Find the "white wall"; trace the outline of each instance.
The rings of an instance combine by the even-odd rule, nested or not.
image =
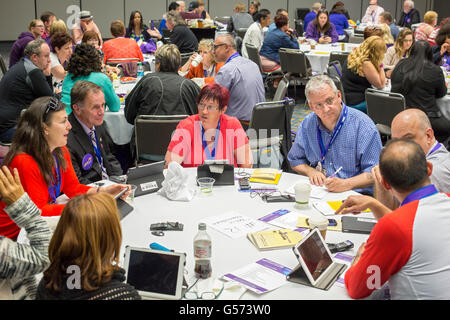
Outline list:
[[[39,16],[43,12],[48,10],[52,11],[66,22],[70,15],[65,12],[69,5],[81,5],[81,10],[90,10],[104,38],[110,38],[110,22],[116,19],[121,19],[127,25],[131,11],[138,10],[142,12],[146,25],[150,19],[160,19],[172,0],[15,0],[8,3],[0,13],[0,41],[15,41],[20,33],[27,30],[29,22]],[[288,9],[292,26],[294,20],[296,8],[310,7],[315,0],[260,0],[262,8],[267,8],[274,14],[277,9],[282,8]],[[237,0],[205,0],[206,7],[211,16],[230,16],[233,12],[233,7]],[[351,18],[355,21],[361,18],[367,7],[369,0],[343,0]],[[403,0],[379,0],[380,5],[392,13],[395,18],[399,19],[401,13]],[[432,7],[433,0],[415,0],[415,6],[419,11],[422,17],[424,13]],[[326,6],[329,10],[337,0],[321,0]],[[242,0],[248,6],[250,0]],[[191,0],[186,0],[186,7]]]

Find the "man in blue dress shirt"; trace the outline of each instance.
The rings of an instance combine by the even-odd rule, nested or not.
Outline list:
[[[311,184],[319,186],[325,185],[332,192],[341,192],[352,190],[369,194],[372,192],[373,179],[371,175],[371,168],[377,165],[382,147],[379,133],[373,121],[365,114],[342,103],[341,94],[337,89],[332,79],[325,75],[321,75],[313,78],[306,84],[305,93],[309,106],[313,112],[304,119],[298,129],[295,141],[288,155],[288,159],[292,168],[298,173],[309,177]]]

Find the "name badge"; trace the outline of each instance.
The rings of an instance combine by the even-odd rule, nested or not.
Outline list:
[[[90,170],[93,164],[93,156],[89,153],[85,155],[82,160],[82,168],[85,170]]]

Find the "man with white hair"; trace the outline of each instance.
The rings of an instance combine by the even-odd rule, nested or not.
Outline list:
[[[399,26],[402,27],[406,27],[411,29],[411,26],[420,22],[420,14],[417,9],[414,8],[414,2],[410,0],[406,0],[403,4],[403,11],[400,18],[399,22]]]
[[[377,0],[370,0],[368,8],[367,7],[366,12],[362,19],[361,23],[374,24],[378,24],[380,23],[379,18],[380,14],[384,12],[384,9],[380,6],[378,5]]]
[[[327,187],[330,192],[342,192],[354,189],[359,192],[371,194],[373,181],[371,174],[371,168],[377,164],[382,147],[380,136],[373,121],[365,114],[356,109],[347,107],[342,101],[342,94],[336,87],[332,79],[325,75],[319,75],[311,79],[307,84],[305,90],[306,98],[310,107],[313,112],[306,117],[299,126],[295,140],[288,155],[288,159],[293,170],[302,175],[308,176],[311,184]]]

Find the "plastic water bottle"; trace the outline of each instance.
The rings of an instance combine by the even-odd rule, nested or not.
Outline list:
[[[144,68],[142,64],[142,62],[139,62],[137,69],[137,81],[139,81],[144,75]]]
[[[198,232],[194,239],[194,245],[195,273],[195,277],[205,279],[210,277],[212,272],[211,261],[211,240],[210,236],[206,232],[206,223],[199,223],[198,228]]]

